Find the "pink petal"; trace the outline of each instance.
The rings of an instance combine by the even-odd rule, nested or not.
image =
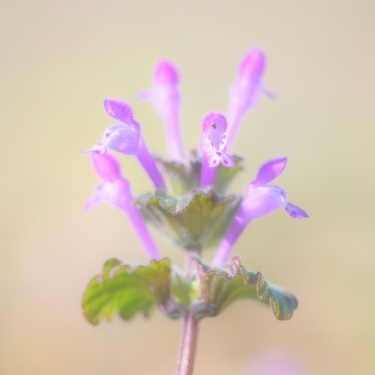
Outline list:
[[[121,122],[127,124],[132,124],[134,120],[133,119],[133,114],[131,106],[129,104],[122,100],[113,98],[109,98],[104,100],[103,104],[106,111],[108,115]]]
[[[202,128],[204,133],[208,133],[211,129],[219,133],[223,133],[226,131],[227,127],[227,122],[225,116],[218,112],[212,112],[205,116],[205,117],[202,124]]]
[[[87,211],[95,205],[105,201],[122,210],[127,212],[129,205],[132,201],[132,196],[129,183],[126,179],[122,178],[117,180],[109,182],[110,181],[105,181],[96,185],[94,194],[92,196],[86,204],[84,208]]]
[[[222,151],[221,154],[221,162],[225,167],[230,168],[234,167],[236,163],[234,157]]]
[[[292,218],[299,219],[308,218],[308,214],[305,211],[298,207],[289,203],[287,203],[285,209]]]
[[[105,145],[101,142],[99,143],[91,148],[92,149],[81,151],[81,152],[85,154],[92,153],[103,154],[107,152],[107,149]]]
[[[208,166],[211,168],[218,166],[220,164],[221,158],[215,151],[214,153],[213,153],[207,157]]]
[[[134,122],[133,125],[128,125],[123,123],[110,126],[104,133],[102,141],[107,147],[118,152],[129,155],[134,155],[138,153],[140,141],[141,137],[140,128],[138,124]]]
[[[200,149],[203,155],[207,155],[211,154],[215,152],[215,150],[213,146],[206,133],[203,133],[200,138]]]
[[[106,200],[111,204],[123,210],[128,210],[128,206],[132,203],[132,195],[129,182],[124,178],[122,178],[108,185],[107,194]]]
[[[114,181],[121,178],[121,172],[119,163],[115,157],[108,153],[101,154],[97,153],[93,153],[91,154],[93,165],[95,170],[102,180],[110,182]]]
[[[179,76],[178,72],[176,68],[171,62],[164,60],[159,62],[156,66],[154,76],[155,83],[158,85],[164,85],[168,84],[173,85],[177,85],[179,80]]]
[[[235,82],[232,86],[230,92],[230,100],[228,112],[227,149],[228,151],[233,143],[242,119],[245,114],[251,107],[255,105],[263,91],[262,78],[265,72],[266,64],[266,57],[263,51],[257,48],[254,48],[249,51],[242,61],[239,68],[237,80]]]
[[[88,211],[89,210],[94,206],[98,204],[99,204],[105,200],[105,196],[103,195],[103,191],[105,188],[105,182],[100,182],[102,183],[98,183],[95,187],[94,193],[93,194],[86,203],[84,207],[84,211]]]
[[[250,184],[254,187],[261,186],[266,184],[274,180],[277,176],[281,174],[287,163],[287,157],[276,159],[268,161],[260,167],[256,179]]]
[[[250,220],[264,216],[280,208],[286,204],[286,195],[284,191],[280,187],[271,185],[255,187],[255,188],[250,185],[248,187],[246,194],[241,205],[242,210],[246,213],[247,220]]]
[[[250,50],[242,61],[239,70],[239,76],[252,81],[256,81],[261,80],[266,68],[266,55],[260,48],[254,48]]]
[[[184,154],[180,126],[180,110],[181,96],[178,89],[179,77],[178,71],[172,63],[164,60],[158,63],[155,68],[154,75],[154,87],[147,92],[143,91],[141,98],[144,100],[151,100],[156,111],[163,120],[166,129],[168,152],[171,159],[179,163],[182,163],[184,159]]]

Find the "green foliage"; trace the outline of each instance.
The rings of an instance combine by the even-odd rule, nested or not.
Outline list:
[[[201,285],[201,301],[194,306],[197,315],[201,317],[208,316],[214,316],[218,314],[235,301],[241,299],[253,299],[258,300],[271,307],[272,312],[276,319],[281,320],[286,320],[291,318],[298,305],[298,300],[293,294],[281,288],[268,283],[260,272],[255,273],[251,271],[246,270],[242,264],[239,257],[234,257],[231,263],[224,269],[211,268],[197,259]]]
[[[151,261],[150,265],[132,267],[128,265],[122,265],[120,261],[112,259],[105,263],[102,274],[93,278],[84,293],[83,302],[84,315],[91,324],[97,324],[104,319],[111,320],[117,312],[123,320],[130,320],[138,313],[148,317],[152,309],[157,306],[163,314],[172,319],[180,318],[187,309],[194,312],[198,318],[215,316],[238,299],[249,299],[258,300],[271,307],[274,317],[280,320],[290,319],[298,304],[296,297],[284,289],[274,286],[266,281],[261,274],[246,270],[239,258],[235,257],[225,269],[212,268],[195,258],[197,273],[194,277],[188,277],[184,272],[171,267],[170,259],[166,258],[159,261]]]
[[[223,237],[233,219],[242,199],[239,195],[231,195],[224,197],[219,197],[213,190],[203,191],[193,191],[178,197],[174,197],[163,191],[157,191],[153,194],[147,194],[140,197],[136,200],[136,204],[140,209],[146,219],[155,225],[156,228],[175,244],[185,249],[198,248],[207,247],[219,242]]]
[[[111,320],[118,311],[120,315],[124,320],[129,320],[138,313],[140,313],[147,317],[154,306],[157,305],[169,307],[168,303],[170,296],[171,270],[171,262],[167,257],[159,261],[151,261],[150,266],[138,266],[133,268],[128,265],[121,265],[121,261],[114,259],[109,260],[104,264],[103,274],[95,277],[91,280],[84,294],[82,303],[85,317],[93,324],[97,324],[103,319]]]

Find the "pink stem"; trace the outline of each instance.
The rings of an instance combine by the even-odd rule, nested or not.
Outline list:
[[[183,318],[183,328],[178,357],[177,367],[175,375],[192,375],[193,371],[195,355],[195,350],[197,341],[198,331],[198,320],[195,315],[195,314],[187,310]],[[192,276],[196,270],[196,263],[194,257],[199,256],[199,251],[195,250],[187,250],[186,255],[186,271],[188,276]]]

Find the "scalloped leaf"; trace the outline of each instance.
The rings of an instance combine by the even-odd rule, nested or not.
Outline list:
[[[156,228],[175,244],[185,249],[200,248],[204,246],[211,246],[221,240],[233,219],[243,197],[236,195],[231,195],[224,197],[219,197],[213,190],[203,191],[193,191],[179,197],[174,197],[169,195],[163,191],[157,191],[153,194],[147,194],[140,197],[136,200],[136,204],[140,209],[146,219],[155,225]]]
[[[194,308],[198,316],[202,317],[207,316],[214,316],[218,314],[235,301],[241,299],[253,299],[258,300],[265,304],[270,306],[274,316],[279,320],[286,320],[291,319],[294,311],[298,306],[298,300],[294,295],[284,289],[268,283],[260,272],[255,273],[251,271],[246,270],[242,264],[240,259],[237,255],[224,269],[212,268],[197,260],[201,283],[202,291],[201,301],[196,304]]]
[[[169,161],[160,157],[156,157],[154,158],[160,168],[174,195],[182,195],[188,192],[194,188],[198,188],[200,184],[201,164],[201,159],[197,154],[196,150],[191,150],[189,156],[188,163],[180,163],[172,161]]]
[[[169,309],[171,317],[179,317],[175,313],[176,308],[170,299],[171,267],[171,261],[167,257],[159,261],[152,260],[148,266],[140,266],[132,267],[128,265],[123,265],[119,260],[115,259],[108,260],[104,265],[103,271],[102,275],[98,275],[91,280],[84,294],[82,303],[84,314],[88,321],[93,324],[97,324],[104,319],[111,320],[117,312],[125,320],[131,320],[138,312],[148,317],[152,308],[156,305],[163,306],[162,310],[167,316]]]
[[[244,169],[243,164],[244,160],[243,156],[233,155],[237,164],[231,168],[224,167],[221,163],[217,169],[215,180],[215,191],[220,194],[224,194],[230,184],[237,175],[240,172]]]

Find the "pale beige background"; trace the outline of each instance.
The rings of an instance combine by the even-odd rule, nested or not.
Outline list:
[[[270,350],[284,350],[309,374],[328,375],[370,375],[375,373],[375,227],[375,149],[374,145],[375,91],[375,2],[371,0],[285,1],[196,1],[2,0],[0,14],[1,76],[0,149],[1,196],[0,309],[0,375],[94,375],[173,374],[179,337],[180,321],[170,322],[156,310],[148,320],[139,317],[129,324],[119,320],[94,327],[84,320],[80,306],[82,293],[88,280],[100,270],[103,262],[112,256],[131,262],[148,260],[126,217],[111,207],[103,205],[85,214],[82,207],[97,180],[88,160],[80,151],[93,145],[111,122],[102,109],[101,100],[109,95],[131,101],[149,147],[158,154],[165,154],[165,140],[161,122],[150,105],[137,100],[138,90],[151,86],[153,64],[160,58],[169,58],[178,65],[182,75],[184,142],[187,149],[198,145],[201,118],[210,110],[226,111],[228,89],[234,78],[239,61],[251,46],[261,46],[267,53],[269,62],[264,84],[278,96],[276,102],[265,98],[246,118],[235,145],[235,150],[248,156],[247,170],[231,189],[242,193],[260,164],[269,157],[289,156],[289,165],[277,182],[287,190],[290,201],[308,210],[311,219],[295,222],[282,211],[254,223],[241,239],[235,249],[253,270],[262,270],[269,280],[287,287],[299,295],[300,307],[290,322],[277,322],[265,307],[251,302],[238,302],[219,317],[202,321],[195,374],[246,375],[246,365],[259,353]],[[124,174],[131,178],[135,193],[147,192],[152,186],[134,160],[124,158]],[[181,253],[155,236],[164,254],[181,261]]]

